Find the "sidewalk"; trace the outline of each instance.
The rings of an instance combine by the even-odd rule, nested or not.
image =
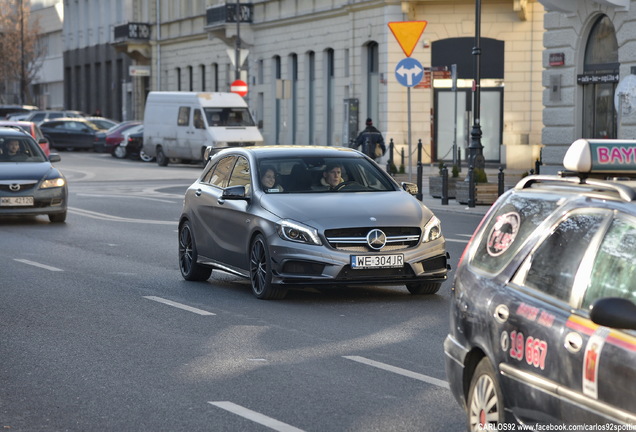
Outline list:
[[[435,164],[424,164],[422,167],[422,186],[420,191],[422,194],[422,202],[430,209],[434,212],[439,210],[466,213],[480,215],[485,215],[491,205],[477,205],[472,208],[465,204],[458,203],[455,199],[448,199],[448,205],[442,205],[442,198],[434,198],[429,193],[429,176],[439,176],[439,167]],[[510,172],[504,170],[504,189],[507,190],[515,185],[522,177],[523,173],[511,170]],[[413,167],[412,173],[397,174],[393,176],[398,183],[405,182],[409,182],[417,184],[417,167]],[[485,171],[488,177],[489,183],[497,183],[498,180],[499,168],[486,167]],[[459,176],[463,177],[467,176],[467,170],[465,167]],[[449,167],[449,176],[451,175]]]

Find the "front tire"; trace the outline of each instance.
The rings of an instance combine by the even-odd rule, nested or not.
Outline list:
[[[154,158],[148,155],[142,150],[141,150],[139,154],[139,158],[144,162],[151,162]]]
[[[259,233],[252,243],[250,249],[250,277],[252,289],[255,296],[260,299],[270,300],[281,299],[285,297],[287,290],[277,286],[272,285],[272,273],[270,253],[265,238]]]
[[[121,146],[122,145],[118,145],[114,148],[113,152],[113,156],[119,159],[124,159],[126,156],[126,148]]]
[[[168,165],[168,159],[165,155],[162,148],[158,147],[156,151],[156,161],[158,165],[164,167]]]
[[[179,230],[179,267],[183,278],[188,281],[206,281],[210,277],[212,270],[210,267],[204,266],[197,263],[198,255],[195,241],[191,226],[189,221],[185,221],[181,226]]]
[[[492,366],[487,358],[483,358],[477,366],[471,380],[467,401],[468,427],[469,431],[497,430],[497,425],[503,423],[505,419],[503,397],[501,390],[498,383],[496,374]]]
[[[437,282],[419,282],[417,283],[412,283],[406,284],[406,287],[411,294],[416,295],[431,295],[437,293],[441,287],[442,284]]]
[[[57,213],[49,214],[48,216],[51,223],[64,223],[66,219],[67,215],[67,211],[65,211],[61,213]]]

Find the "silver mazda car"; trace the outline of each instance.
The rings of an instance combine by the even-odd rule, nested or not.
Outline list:
[[[185,280],[203,281],[209,278],[214,268],[250,279],[254,295],[260,299],[282,299],[290,287],[302,288],[323,285],[405,285],[411,294],[435,294],[447,276],[449,259],[439,221],[430,210],[414,197],[416,186],[407,182],[401,186],[374,162],[358,151],[345,148],[309,146],[260,146],[224,149],[209,157],[202,174],[187,190],[178,229],[180,271]]]

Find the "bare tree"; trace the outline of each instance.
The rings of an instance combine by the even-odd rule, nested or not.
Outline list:
[[[32,102],[32,95],[28,94],[28,90],[42,65],[42,61],[45,54],[45,46],[40,43],[40,30],[39,21],[30,21],[30,0],[0,0],[0,51],[2,55],[2,62],[0,62],[0,100],[6,103],[17,103],[26,104]]]

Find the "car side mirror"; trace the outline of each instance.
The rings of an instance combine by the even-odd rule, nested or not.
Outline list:
[[[629,329],[636,330],[636,304],[629,300],[623,298],[613,297],[597,299],[591,306],[590,315],[591,320],[597,324],[608,327],[622,329]]]
[[[49,161],[52,162],[57,162],[61,161],[61,158],[59,154],[57,153],[50,153],[49,157]]]
[[[221,199],[230,200],[244,200],[248,198],[246,192],[246,187],[242,185],[238,186],[233,186],[225,188],[222,193]]]
[[[46,138],[40,138],[38,141],[39,144],[48,144],[49,142],[50,141]]]
[[[410,194],[414,196],[418,194],[419,190],[418,185],[413,183],[407,182],[402,182],[401,185],[404,190]]]

